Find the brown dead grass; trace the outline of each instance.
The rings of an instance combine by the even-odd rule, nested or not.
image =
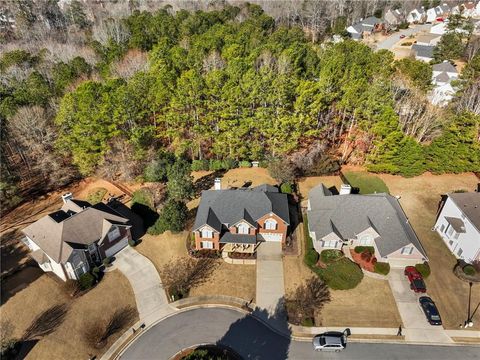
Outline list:
[[[339,176],[318,176],[314,177],[310,177],[302,178],[298,183],[298,187],[302,200],[308,199],[308,194],[311,189],[316,186],[322,183],[329,188],[335,186],[339,190],[343,182]]]
[[[480,344],[480,338],[464,337],[453,337],[451,338],[454,342],[459,343],[476,344]]]
[[[212,174],[215,171],[207,171],[204,170],[200,171],[192,171],[191,174],[193,178],[193,182],[195,182],[205,176]]]
[[[121,331],[110,338],[108,344],[101,351],[92,349],[83,341],[82,330],[88,321],[98,319],[99,321],[112,313],[117,309],[129,306],[136,308],[134,294],[127,279],[117,271],[113,271],[106,274],[100,283],[93,289],[79,298],[72,299],[65,295],[61,288],[61,282],[46,274],[42,276],[26,288],[8,300],[1,308],[2,319],[11,321],[15,326],[14,336],[20,337],[24,331],[35,317],[48,308],[56,304],[66,303],[70,306],[65,320],[56,331],[39,341],[28,355],[27,359],[85,359],[90,357],[94,354],[99,356],[124,332]]]
[[[479,180],[472,173],[457,174],[434,175],[427,173],[413,178],[406,178],[390,175],[380,175],[389,188],[392,195],[401,195],[400,202],[429,257],[432,273],[426,281],[428,292],[438,306],[445,328],[450,329],[455,329],[465,321],[468,301],[468,284],[458,279],[453,273],[452,269],[457,262],[436,232],[430,231],[434,224],[441,195],[456,190],[462,189],[472,191],[476,186]],[[480,299],[480,286],[473,286],[472,293],[472,303],[474,307]],[[480,329],[480,312],[477,312],[473,320],[474,324],[473,329]]]
[[[228,264],[219,259],[219,264],[210,278],[209,281],[191,290],[190,296],[213,295],[224,295],[236,297],[244,299],[248,301],[251,299],[255,300],[256,288],[256,267],[253,265],[238,265]]]
[[[232,187],[242,187],[246,183],[252,182],[250,186],[256,186],[264,184],[276,185],[277,183],[269,174],[267,169],[261,168],[255,168],[238,168],[230,170],[225,173],[221,179],[222,181],[222,189],[226,189]]]

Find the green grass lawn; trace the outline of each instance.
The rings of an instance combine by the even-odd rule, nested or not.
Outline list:
[[[104,199],[103,198],[107,192],[107,189],[103,188],[99,187],[101,188],[95,188],[90,191],[87,197],[87,201],[92,204],[96,204],[102,201]]]
[[[365,172],[345,172],[343,174],[352,188],[358,188],[360,194],[371,194],[376,192],[379,193],[389,193],[389,189],[382,179],[375,175]]]

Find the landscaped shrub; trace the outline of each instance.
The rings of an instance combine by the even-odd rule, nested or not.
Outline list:
[[[386,275],[388,274],[390,270],[390,266],[389,263],[381,262],[376,262],[374,268],[375,272],[379,274]]]
[[[421,274],[423,278],[427,278],[430,275],[431,271],[429,266],[428,263],[423,263],[421,264],[416,264],[415,267],[417,271]]]
[[[209,163],[209,170],[213,171],[217,171],[222,170],[224,169],[224,165],[222,160],[219,160],[211,159]]]
[[[100,268],[98,267],[94,267],[92,270],[92,275],[96,278],[94,279],[99,280],[100,276]]]
[[[366,251],[370,252],[373,255],[375,252],[374,247],[370,246],[356,246],[354,249],[355,252],[359,254],[361,254],[365,252]]]
[[[129,239],[128,242],[129,246],[134,247],[136,244],[135,240],[131,239]]]
[[[225,170],[229,170],[237,167],[238,166],[238,162],[236,160],[230,159],[227,159],[223,160],[223,169]]]
[[[96,280],[94,276],[90,273],[85,273],[81,275],[78,281],[79,286],[81,290],[85,290],[89,289],[95,284]]]
[[[323,263],[328,264],[342,257],[343,257],[343,253],[341,251],[332,249],[326,249],[328,250],[323,250],[320,254],[320,258]]]
[[[107,257],[103,259],[103,264],[105,267],[109,267],[111,264],[111,258],[109,257]]]
[[[370,262],[371,260],[373,255],[372,254],[369,249],[365,249],[361,254],[361,259],[367,262]]]
[[[293,192],[293,189],[291,183],[287,182],[281,184],[280,189],[281,193],[290,194],[294,193]]]
[[[192,171],[205,171],[209,170],[209,161],[204,159],[202,160],[193,160],[192,163],[191,167]]]
[[[313,327],[314,325],[314,320],[312,318],[308,317],[304,319],[303,319],[301,323],[302,326],[309,327]]]
[[[305,263],[309,266],[315,266],[318,261],[319,257],[319,254],[312,248],[313,249],[308,249],[305,256]]]
[[[476,272],[475,268],[472,265],[468,264],[469,265],[465,265],[462,270],[463,270],[464,273],[469,276],[474,276]]]
[[[238,165],[241,168],[250,168],[252,166],[251,162],[247,161],[243,160],[245,161],[240,161]]]

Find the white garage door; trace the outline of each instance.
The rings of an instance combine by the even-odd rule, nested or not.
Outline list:
[[[263,233],[261,234],[265,241],[274,241],[278,242],[282,241],[282,234],[280,233]]]
[[[113,256],[115,254],[126,246],[128,245],[128,237],[125,237],[125,238],[121,240],[116,244],[111,247],[105,251],[106,256],[109,257]]]

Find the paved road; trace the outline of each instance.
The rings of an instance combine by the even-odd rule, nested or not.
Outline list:
[[[388,280],[402,320],[405,329],[403,332],[407,341],[417,341],[437,343],[454,343],[447,334],[442,326],[433,326],[429,324],[419,303],[420,296],[428,296],[428,294],[418,294],[411,290],[409,282],[404,274],[404,269],[392,268],[388,276]]]
[[[263,359],[274,360],[293,359],[297,360],[320,359],[363,359],[367,360],[402,359],[423,360],[480,359],[480,347],[434,346],[391,344],[380,344],[350,343],[342,353],[315,353],[312,349],[310,342],[291,341],[287,338],[274,332],[254,318],[232,309],[218,308],[208,308],[206,309],[196,309],[183,312],[162,321],[142,335],[122,354],[121,359],[169,359],[181,349],[197,344],[218,343],[231,347],[235,350],[245,359]]]
[[[399,32],[394,33],[384,40],[383,41],[376,44],[376,49],[379,50],[384,49],[391,50],[391,49],[400,39],[401,34],[406,36],[404,37],[408,37],[410,35],[418,33],[424,30],[428,32],[432,25],[430,24],[423,24],[421,25],[416,25],[415,27],[411,27],[407,29],[400,30]]]

